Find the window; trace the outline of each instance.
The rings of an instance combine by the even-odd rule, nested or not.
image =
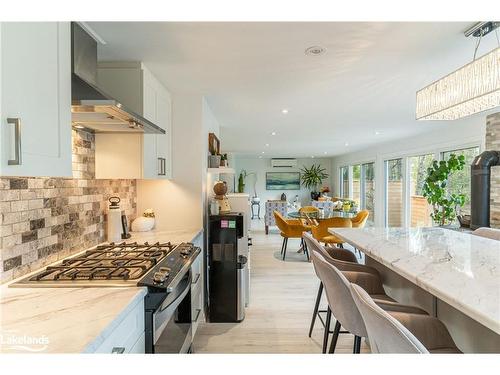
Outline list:
[[[386,225],[394,227],[404,226],[404,195],[403,182],[403,159],[397,159],[387,160],[385,163],[386,181],[385,185],[386,189]]]
[[[432,164],[434,160],[434,154],[427,154],[425,155],[413,156],[408,158],[409,176],[409,195],[410,215],[409,219],[411,227],[425,227],[432,226],[432,220],[430,216],[432,208],[428,203],[426,198],[422,196],[422,191],[426,176],[427,176],[427,170]]]
[[[368,223],[374,224],[374,206],[375,184],[375,178],[374,162],[370,163],[366,163],[362,165],[361,175],[362,179],[362,203],[361,208],[369,211]]]
[[[448,160],[451,154],[460,155],[465,155],[465,168],[461,171],[457,171],[449,178],[448,187],[448,192],[456,194],[465,194],[466,198],[465,203],[461,210],[462,214],[470,214],[470,200],[471,178],[471,173],[470,166],[473,160],[479,153],[479,147],[470,147],[472,148],[467,148],[443,152],[441,156],[443,160]]]
[[[359,165],[353,165],[352,168],[352,198],[358,205],[358,207],[361,207],[361,165],[357,164]]]
[[[340,177],[341,181],[340,190],[340,196],[343,198],[349,198],[349,168],[346,166],[340,168]]]

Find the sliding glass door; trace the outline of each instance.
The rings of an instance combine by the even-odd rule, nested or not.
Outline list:
[[[352,199],[357,203],[358,207],[361,207],[361,166],[362,165],[358,164],[352,166]]]
[[[385,161],[385,172],[386,214],[386,226],[393,227],[397,227],[404,226],[404,182],[403,159],[399,158]]]
[[[362,198],[362,203],[361,208],[369,211],[369,216],[367,222],[373,225],[375,217],[374,205],[375,193],[375,164],[372,162],[368,163],[362,164],[361,173],[361,178],[362,182],[361,186]]]
[[[422,191],[426,176],[427,176],[427,170],[432,164],[434,160],[434,154],[413,156],[408,158],[409,176],[409,200],[410,214],[409,221],[411,227],[425,227],[432,226],[432,220],[430,216],[432,208],[428,203],[426,198],[422,196]]]
[[[465,166],[463,170],[454,172],[450,177],[448,183],[448,189],[449,193],[458,194],[465,194],[465,204],[461,210],[461,214],[470,214],[470,200],[471,178],[471,170],[470,166],[473,160],[480,153],[479,147],[474,147],[468,148],[444,152],[441,154],[442,160],[448,160],[451,154],[460,155],[464,155],[465,159]]]
[[[340,197],[343,198],[349,198],[349,168],[350,167],[346,166],[340,168],[340,175],[341,183],[340,188],[341,186],[340,193]]]

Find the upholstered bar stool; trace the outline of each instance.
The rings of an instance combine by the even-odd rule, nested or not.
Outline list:
[[[361,337],[366,337],[366,331],[362,322],[358,321],[361,318],[350,294],[349,286],[351,282],[359,284],[370,294],[376,298],[377,303],[383,308],[389,311],[396,311],[402,314],[408,313],[419,314],[427,314],[424,310],[411,306],[403,305],[396,302],[386,295],[381,283],[380,279],[376,274],[364,272],[346,271],[341,271],[335,267],[332,261],[322,255],[317,249],[315,244],[311,243],[310,248],[314,266],[316,272],[323,284],[327,294],[328,305],[323,342],[323,353],[325,353],[328,342],[329,333],[333,333],[330,349],[330,353],[334,352],[339,333],[353,333],[355,337],[353,352],[358,354],[360,349]],[[332,311],[337,320],[333,332],[330,331],[331,316]],[[341,325],[346,328],[347,332],[340,332]],[[351,264],[351,266],[360,266],[362,265]]]
[[[372,353],[460,353],[444,324],[438,319],[429,315],[415,314],[404,314],[396,312],[388,312],[379,307],[367,293],[359,285],[351,284],[350,288],[353,299],[364,322],[368,336]]]

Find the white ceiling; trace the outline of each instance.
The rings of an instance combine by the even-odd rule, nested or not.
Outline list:
[[[221,126],[221,140],[223,151],[246,155],[285,156],[291,157],[337,155],[361,149],[373,144],[438,129],[443,123],[415,121],[415,91],[472,60],[475,40],[464,38],[463,31],[473,23],[356,23],[352,22],[312,23],[198,23],[138,22],[90,22],[89,25],[108,43],[99,49],[99,58],[105,60],[141,60],[173,92],[198,92],[205,95]],[[495,36],[491,33],[482,41],[478,56],[497,46]],[[311,45],[320,45],[328,50],[321,56],[306,56],[303,51]],[[484,113],[460,121],[475,123],[484,122]],[[284,107],[290,110],[286,116],[280,112]]]

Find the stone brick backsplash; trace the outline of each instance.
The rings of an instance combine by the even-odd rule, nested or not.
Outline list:
[[[490,226],[496,228],[500,228],[500,165],[492,168],[490,192]],[[491,150],[500,151],[500,112],[487,116],[486,129],[486,150]]]
[[[121,207],[125,212],[130,222],[136,215],[136,180],[95,180],[95,139],[93,134],[82,131],[73,131],[73,178],[0,178],[0,267],[2,283],[18,277],[85,249],[106,241],[106,215],[109,196],[117,196],[121,198]]]

